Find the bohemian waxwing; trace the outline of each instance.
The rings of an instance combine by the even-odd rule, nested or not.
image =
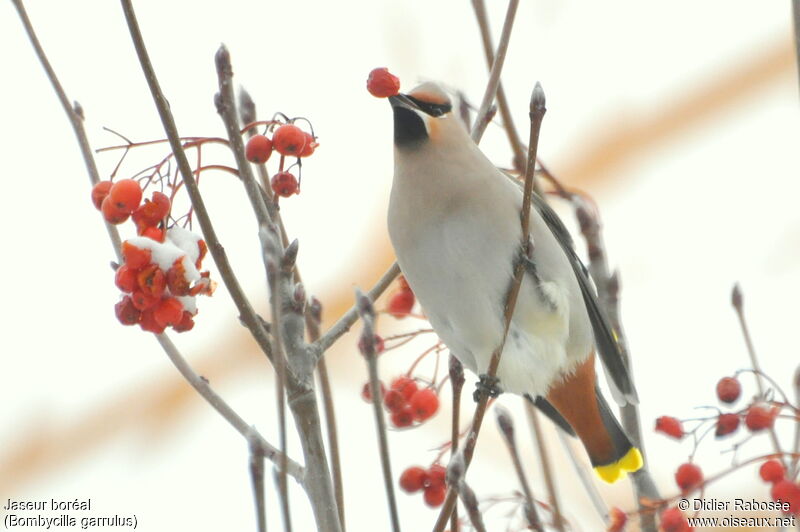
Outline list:
[[[521,256],[521,188],[495,167],[472,140],[461,119],[453,113],[450,97],[437,84],[428,82],[407,93],[389,97],[394,116],[394,176],[388,215],[388,228],[401,270],[435,330],[453,354],[470,370],[482,376],[487,370],[492,353],[501,341],[505,299],[512,280],[514,264]],[[497,374],[500,390],[526,396],[564,429],[580,438],[598,475],[609,483],[642,466],[642,456],[628,439],[597,388],[595,369],[595,345],[604,365],[613,395],[618,403],[636,402],[636,393],[608,321],[598,305],[593,288],[575,252],[568,231],[547,204],[535,195],[529,224],[533,254],[526,262],[525,274]]]

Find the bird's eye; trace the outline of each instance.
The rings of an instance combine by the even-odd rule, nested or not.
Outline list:
[[[408,99],[412,101],[420,110],[433,117],[438,117],[451,111],[452,107],[450,103],[435,103],[422,100],[409,95],[407,95]]]

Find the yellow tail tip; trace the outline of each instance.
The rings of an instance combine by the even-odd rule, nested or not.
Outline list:
[[[594,468],[599,477],[607,483],[614,483],[629,472],[634,472],[640,469],[643,465],[643,459],[641,453],[637,448],[633,447],[619,460],[611,464],[600,466]]]

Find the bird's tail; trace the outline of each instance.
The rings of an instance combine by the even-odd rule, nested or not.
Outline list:
[[[582,442],[598,475],[606,482],[613,483],[627,473],[636,471],[642,467],[643,461],[640,451],[634,447],[614,416],[605,400],[596,387],[596,378],[594,368],[594,355],[587,359],[574,373],[552,388],[546,398],[568,422]]]

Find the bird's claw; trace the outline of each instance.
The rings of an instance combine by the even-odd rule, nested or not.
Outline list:
[[[484,395],[494,399],[502,393],[502,389],[499,386],[499,378],[495,376],[491,376],[487,374],[480,374],[479,380],[476,384],[476,388],[473,394],[473,400],[477,403],[482,399]]]

